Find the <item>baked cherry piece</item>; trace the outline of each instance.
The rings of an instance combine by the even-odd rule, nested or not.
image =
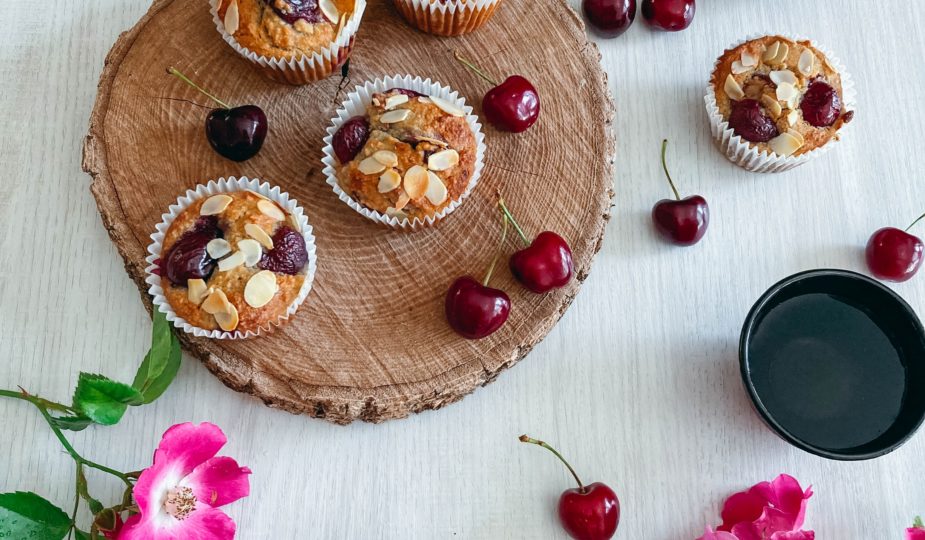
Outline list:
[[[873,275],[880,279],[898,282],[905,282],[917,273],[922,263],[924,244],[920,238],[909,233],[908,230],[925,216],[921,216],[911,225],[904,230],[891,227],[881,228],[872,235],[868,242],[866,249],[866,259],[868,267]]]
[[[211,110],[206,119],[205,127],[207,140],[215,151],[221,155],[231,160],[240,162],[249,159],[258,153],[262,147],[268,131],[268,122],[265,114],[262,109],[255,105],[232,107],[194,83],[188,78],[171,66],[167,71],[218,104],[221,108]]]
[[[802,99],[800,106],[804,120],[815,127],[827,127],[833,125],[841,113],[841,99],[833,87],[819,78],[810,83]]]
[[[262,269],[284,274],[294,275],[299,273],[308,261],[308,256],[305,245],[305,240],[303,235],[286,225],[281,225],[274,234],[272,238],[274,249],[264,252],[257,266]]]
[[[644,21],[652,28],[673,32],[687,29],[693,20],[696,8],[695,0],[642,0],[641,9]]]
[[[552,447],[545,442],[522,435],[519,440],[526,443],[536,444],[551,451],[569,470],[579,487],[565,490],[560,496],[557,509],[561,525],[571,537],[577,540],[607,540],[613,537],[619,524],[620,516],[620,504],[616,493],[604,483],[596,482],[588,485],[584,485],[568,462]]]
[[[218,262],[208,254],[206,247],[211,240],[222,237],[222,233],[218,226],[218,219],[214,216],[204,216],[199,218],[191,229],[187,231],[174,243],[169,252],[163,260],[161,265],[168,280],[175,285],[186,287],[188,279],[208,279]]]
[[[603,37],[610,38],[618,37],[630,27],[636,17],[636,0],[582,0],[582,10],[586,19],[593,30]]]
[[[535,293],[541,294],[564,286],[570,281],[574,270],[572,253],[568,244],[560,235],[550,231],[545,231],[536,236],[531,243],[499,194],[499,207],[505,216],[513,225],[521,240],[527,247],[516,252],[509,258],[509,266],[514,277],[525,287]]]
[[[728,123],[737,135],[751,142],[767,142],[780,134],[775,122],[763,112],[758,101],[751,99],[744,99],[731,102],[731,111]]]
[[[362,116],[356,116],[344,122],[332,138],[332,146],[338,159],[342,164],[350,161],[356,156],[366,143],[370,132],[368,119]]]
[[[426,97],[425,95],[419,92],[413,90],[401,88],[393,88],[386,90],[386,94],[393,92],[397,92],[406,95],[410,98],[421,97]]]
[[[658,233],[669,242],[682,246],[689,246],[695,244],[705,235],[709,222],[709,207],[706,200],[702,196],[696,195],[682,199],[668,171],[666,157],[667,140],[663,140],[661,153],[663,169],[676,200],[664,199],[657,202],[652,211],[652,218]]]
[[[536,121],[540,113],[540,99],[534,86],[525,78],[519,75],[509,76],[503,83],[498,84],[480,68],[470,61],[460,56],[458,52],[454,54],[458,60],[487,82],[493,86],[483,97],[482,106],[483,112],[486,118],[493,126],[502,131],[519,133],[529,129]]]
[[[296,23],[300,19],[310,23],[318,23],[324,20],[323,15],[319,7],[318,0],[264,0],[265,3],[272,8],[277,15],[291,25]]]

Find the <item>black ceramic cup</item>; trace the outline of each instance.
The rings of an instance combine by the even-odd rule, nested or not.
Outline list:
[[[744,385],[758,413],[769,427],[794,446],[823,457],[838,460],[863,460],[882,456],[901,446],[917,429],[925,417],[925,330],[912,308],[898,295],[882,284],[861,274],[844,270],[822,269],[798,273],[775,284],[753,306],[742,328],[739,355]]]

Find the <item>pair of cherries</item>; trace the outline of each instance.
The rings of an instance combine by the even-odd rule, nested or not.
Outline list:
[[[605,37],[612,38],[619,36],[627,30],[635,20],[636,12],[636,0],[583,0],[582,7],[586,18],[592,27],[600,34]],[[695,0],[642,0],[641,5],[642,14],[646,24],[655,29],[674,32],[686,29],[692,22],[696,9]]]
[[[508,224],[513,225],[522,241],[527,247],[515,252],[509,259],[509,267],[515,278],[525,287],[534,293],[541,294],[564,286],[570,281],[574,270],[571,250],[566,241],[556,233],[549,231],[541,232],[531,243],[499,195],[498,206],[502,219],[502,233],[498,250],[484,278],[481,282],[470,276],[459,277],[451,285],[445,298],[445,313],[450,327],[458,334],[467,339],[480,339],[495,333],[506,321],[511,311],[511,300],[505,292],[488,286],[507,238]]]

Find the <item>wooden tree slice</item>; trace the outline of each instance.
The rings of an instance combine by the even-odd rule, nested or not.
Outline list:
[[[351,60],[348,82],[338,77],[295,88],[267,80],[221,40],[214,28],[206,0],[157,0],[138,24],[120,37],[107,57],[85,146],[83,167],[93,178],[91,187],[104,224],[150,309],[144,278],[146,247],[162,213],[187,189],[214,178],[233,176],[259,178],[279,186],[301,201],[317,238],[318,268],[314,289],[293,319],[274,333],[245,341],[209,340],[181,335],[182,344],[229,387],[258,397],[268,405],[344,424],[359,419],[376,423],[455,402],[523,358],[553,327],[576,295],[600,246],[610,212],[614,143],[610,125],[614,112],[596,47],[587,40],[581,20],[562,0],[507,2],[484,28],[464,38],[439,38],[410,29],[387,0],[370,2]],[[524,134],[505,134],[485,125],[488,150],[482,179],[472,196],[436,228],[403,234],[379,227],[353,211],[334,196],[321,173],[321,139],[337,107],[353,86],[378,76],[415,73],[448,84],[468,97],[478,113],[487,85],[453,60],[455,48],[500,78],[519,72],[535,83],[543,102],[539,122]],[[503,264],[491,283],[510,294],[514,308],[506,325],[489,339],[471,341],[459,338],[447,326],[443,312],[445,289],[459,275],[482,276],[495,251],[500,225],[495,203],[498,188],[529,234],[551,229],[561,234],[573,248],[576,277],[566,288],[538,296],[520,287]],[[204,119],[211,104],[164,72],[171,64],[232,104],[260,104],[270,120],[270,133],[260,154],[246,163],[232,163],[213,153],[204,136]]]

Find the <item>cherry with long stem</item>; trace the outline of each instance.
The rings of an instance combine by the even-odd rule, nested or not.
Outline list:
[[[666,156],[668,140],[664,138],[661,145],[661,162],[664,173],[674,195],[673,199],[662,199],[655,204],[652,211],[652,219],[658,233],[668,241],[676,245],[689,246],[698,242],[706,232],[709,222],[709,206],[705,198],[699,195],[688,196],[682,199],[674,181],[668,169]]]
[[[526,130],[532,126],[538,118],[540,110],[540,99],[535,87],[525,78],[519,75],[511,75],[500,83],[474,62],[462,56],[458,51],[454,51],[455,59],[493,87],[484,96],[482,102],[482,112],[490,123],[499,130],[518,133]]]
[[[532,438],[526,435],[522,435],[518,438],[521,442],[533,444],[543,447],[553,453],[567,468],[579,486],[579,491],[585,494],[587,490],[575,471],[572,467],[557,450],[550,445],[543,441]]]

